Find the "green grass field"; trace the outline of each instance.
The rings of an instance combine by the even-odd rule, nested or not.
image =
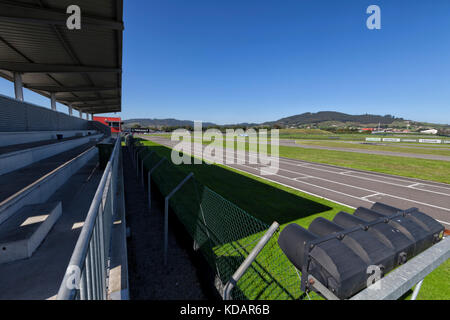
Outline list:
[[[320,198],[314,197],[281,185],[223,166],[202,164],[203,165],[181,165],[177,168],[187,173],[194,172],[196,179],[249,213],[269,225],[274,221],[278,221],[282,228],[290,223],[296,223],[306,228],[315,218],[320,217],[331,219],[340,211],[353,212],[351,209]],[[450,300],[450,288],[447,284],[450,277],[450,261],[447,261],[426,278],[418,298],[424,300],[437,299]],[[149,146],[161,156],[165,156],[170,159],[171,149],[149,141],[143,141],[144,145]],[[250,282],[254,274],[248,274]],[[278,293],[276,297],[286,297]],[[220,253],[220,247],[217,252]]]
[[[381,138],[387,138],[416,139],[435,139],[450,140],[450,137],[436,136],[425,135],[415,134],[399,134],[389,133],[377,135],[367,134],[363,133],[343,134],[336,134],[326,131],[318,129],[279,129],[279,135],[280,139],[310,140],[333,141],[358,141],[362,142],[366,140],[366,138],[372,138],[376,137]],[[161,137],[170,138],[172,133],[162,133],[160,134],[152,134],[152,135]],[[450,147],[450,145],[441,144],[444,146]],[[410,144],[412,143],[403,142],[403,144]]]
[[[419,134],[388,133],[376,135],[364,133],[357,133],[335,134],[327,131],[316,129],[281,129],[279,132],[281,139],[301,139],[324,140],[329,140],[334,141],[338,140],[347,141],[365,141],[366,138],[372,138],[376,137],[387,138],[393,137],[407,139],[443,139],[450,140],[449,137],[434,136]]]
[[[450,156],[450,145],[445,148],[444,147],[438,148],[414,148],[400,147],[400,148],[393,144],[387,145],[379,145],[365,144],[355,143],[340,141],[326,141],[304,140],[296,140],[296,143],[303,145],[320,146],[338,148],[347,148],[365,150],[373,150],[382,151],[397,152],[415,154],[428,154],[437,155]]]
[[[424,159],[396,157],[388,156],[339,151],[310,149],[292,147],[280,146],[280,156],[295,159],[321,163],[357,169],[377,172],[439,182],[446,183],[450,183],[450,162]]]

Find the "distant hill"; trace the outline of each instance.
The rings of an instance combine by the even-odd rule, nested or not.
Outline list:
[[[428,127],[439,128],[443,127],[448,128],[448,125],[430,124],[407,120],[389,115],[382,116],[369,114],[357,115],[351,115],[343,113],[331,111],[324,111],[315,113],[305,113],[284,118],[274,121],[266,122],[261,124],[253,123],[244,123],[224,125],[220,127],[243,127],[272,126],[277,125],[283,128],[298,127],[305,128],[309,126],[319,128],[341,128],[349,126],[362,127],[360,126],[376,127],[379,123],[382,126],[405,127],[409,125],[417,127]],[[124,128],[130,128],[136,125],[143,127],[180,127],[193,126],[194,122],[190,120],[166,119],[130,119],[124,121]],[[203,123],[203,128],[212,127],[218,127],[220,126],[210,122]]]
[[[124,128],[130,128],[137,124],[142,127],[184,127],[189,126],[193,127],[194,122],[190,120],[180,120],[169,118],[171,119],[134,119],[124,120]],[[260,124],[254,123],[241,123],[237,124],[228,124],[223,127],[239,126],[237,127],[248,127],[257,126]],[[203,122],[202,124],[204,128],[211,127],[218,127],[219,125],[209,122]]]
[[[348,114],[330,111],[322,111],[324,112],[312,113],[305,113],[284,118],[276,121],[269,122],[263,123],[266,125],[274,125],[276,124],[282,126],[297,126],[311,124],[317,124],[327,122],[351,123],[364,124],[376,124],[380,123],[383,125],[391,124],[395,121],[404,121],[404,118],[397,118],[390,115],[383,116],[366,114],[362,115],[350,115]]]

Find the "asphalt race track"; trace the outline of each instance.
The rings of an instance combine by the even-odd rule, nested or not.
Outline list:
[[[284,158],[280,158],[278,173],[273,175],[261,175],[261,165],[249,164],[248,152],[245,164],[225,164],[228,166],[309,194],[354,208],[361,206],[370,208],[374,202],[382,202],[403,209],[414,207],[438,220],[448,229],[450,228],[450,185],[448,184],[377,173],[303,161]],[[178,144],[165,138],[153,136],[140,136],[143,138],[171,148]],[[201,154],[190,153],[199,156]]]
[[[304,145],[300,143],[296,143],[295,140],[288,140],[284,139],[280,141],[280,145],[286,146],[303,148],[310,149],[315,149],[335,151],[339,151],[359,153],[380,155],[400,157],[416,158],[423,159],[431,160],[450,161],[450,156],[427,154],[414,153],[398,152],[378,150],[361,149],[353,148],[332,147],[312,145]]]

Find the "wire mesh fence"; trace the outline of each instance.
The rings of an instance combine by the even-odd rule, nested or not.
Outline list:
[[[223,286],[228,282],[233,274],[247,257],[270,226],[251,215],[198,181],[193,177],[187,181],[169,200],[170,209],[174,212],[192,238],[195,248],[200,251],[217,276]],[[277,241],[279,234],[277,231],[230,293],[234,300],[276,300],[302,299],[307,296],[300,289],[300,274],[288,260],[279,247]],[[151,177],[161,194],[165,197],[186,177],[186,173],[179,169],[168,160],[162,163],[152,172]],[[145,159],[142,174],[146,175],[160,162],[161,158],[156,152],[151,153],[152,148],[148,147],[139,154],[140,160]]]

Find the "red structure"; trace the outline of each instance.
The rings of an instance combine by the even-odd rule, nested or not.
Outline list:
[[[122,130],[121,126],[122,124],[121,118],[117,117],[95,117],[94,115],[93,120],[96,121],[101,122],[101,123],[106,125],[110,127],[112,133],[120,133]]]

